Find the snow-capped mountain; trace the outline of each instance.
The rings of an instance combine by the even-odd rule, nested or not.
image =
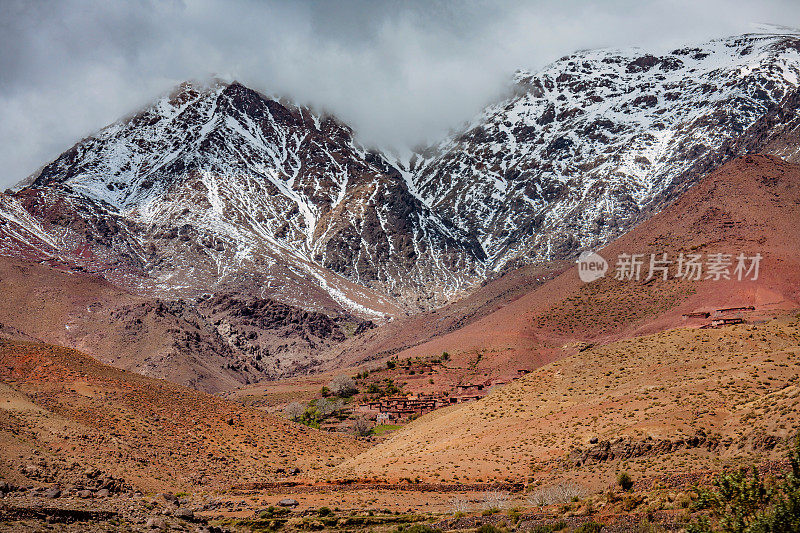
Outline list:
[[[796,113],[800,60],[800,35],[775,31],[723,39],[657,56],[638,49],[582,51],[564,58],[535,73],[517,72],[510,97],[485,109],[462,132],[401,163],[357,145],[352,130],[331,116],[253,91],[235,82],[185,83],[146,109],[83,140],[40,171],[25,188],[1,197],[0,209],[0,253],[77,266],[119,284],[162,297],[197,296],[206,293],[244,293],[318,311],[343,310],[367,319],[435,306],[473,286],[494,269],[551,258],[569,258],[581,249],[604,244],[658,210],[716,165],[745,151],[779,150],[789,155],[797,129],[780,129]]]
[[[463,231],[477,236],[488,258],[487,265],[494,269],[513,262],[569,257],[579,249],[604,244],[661,207],[680,190],[702,177],[691,171],[701,159],[713,157],[725,142],[742,135],[761,117],[797,90],[800,75],[800,34],[767,32],[711,41],[703,45],[680,48],[662,56],[636,49],[583,51],[564,57],[536,73],[520,71],[514,77],[514,95],[484,110],[461,133],[419,154],[410,164],[416,187],[425,202]]]
[[[352,131],[331,117],[264,96],[237,83],[216,82],[207,86],[186,83],[142,112],[109,126],[76,145],[42,170],[31,185],[18,194],[34,214],[69,232],[72,223],[86,223],[87,213],[54,221],[51,214],[66,203],[74,207],[90,204],[103,218],[115,221],[104,248],[126,251],[126,263],[166,293],[211,292],[249,276],[252,284],[267,284],[267,293],[292,303],[309,306],[285,278],[309,278],[347,310],[373,316],[397,305],[381,299],[390,293],[399,301],[416,299],[420,294],[454,294],[479,276],[482,257],[478,243],[451,227],[411,194],[402,176],[379,154],[366,151],[354,142]],[[81,235],[91,242],[96,228]],[[91,246],[92,256],[101,253],[98,246]]]

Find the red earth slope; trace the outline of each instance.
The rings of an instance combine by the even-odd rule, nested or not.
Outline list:
[[[458,330],[396,354],[399,358],[434,355],[447,351],[464,365],[471,365],[476,379],[500,375],[514,376],[517,369],[541,365],[580,349],[584,343],[598,343],[657,331],[686,324],[700,326],[704,321],[682,319],[683,314],[695,311],[713,311],[723,307],[756,306],[755,314],[796,307],[800,301],[800,241],[797,228],[800,223],[800,167],[777,158],[761,155],[750,155],[733,160],[709,175],[660,213],[598,252],[611,263],[607,277],[586,284],[579,279],[577,265],[557,277],[482,319]],[[684,281],[674,278],[675,264],[666,281],[659,278],[645,284],[648,265],[644,265],[641,282],[613,280],[616,258],[624,253],[655,254],[667,253],[669,258],[677,259],[678,254],[703,254],[704,259],[712,253],[762,255],[759,278],[755,281],[719,280]]]

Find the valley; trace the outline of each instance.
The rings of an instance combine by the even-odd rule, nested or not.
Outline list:
[[[0,529],[11,531],[363,531],[410,532],[695,531],[725,503],[711,494],[723,475],[757,471],[774,494],[796,495],[800,389],[800,149],[798,143],[800,40],[796,31],[769,26],[763,31],[692,44],[659,55],[638,48],[577,51],[535,72],[517,71],[505,96],[487,107],[458,132],[403,157],[363,145],[352,128],[329,113],[223,79],[185,82],[125,118],[88,135],[0,198]],[[589,251],[604,271],[587,282],[584,260]]]

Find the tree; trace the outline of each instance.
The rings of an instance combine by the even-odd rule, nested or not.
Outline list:
[[[340,397],[349,397],[358,392],[354,381],[351,376],[341,375],[334,378],[329,385],[330,390],[336,395]]]
[[[698,499],[693,506],[695,510],[708,510],[713,522],[706,517],[701,517],[686,528],[689,533],[702,533],[714,531],[722,531],[728,533],[787,533],[800,531],[800,436],[795,439],[793,448],[787,453],[792,471],[771,486],[763,481],[754,467],[750,472],[744,469],[719,475],[713,483],[714,489],[700,491]]]
[[[392,395],[397,394],[401,392],[401,388],[396,385],[392,379],[386,379],[386,385],[384,391],[386,395]]]
[[[319,413],[316,407],[312,405],[309,405],[304,412],[299,420],[299,422],[310,427],[316,428],[320,427],[319,421],[320,417]]]
[[[469,511],[469,499],[465,497],[455,497],[450,500],[451,511],[453,515],[458,517],[462,516]]]
[[[509,499],[509,494],[506,492],[498,490],[492,490],[484,492],[483,499],[484,510],[493,512],[494,513],[498,512],[506,507]]]
[[[292,420],[296,421],[305,413],[305,409],[301,403],[297,402],[290,402],[284,410],[285,415]]]
[[[339,400],[333,401],[324,398],[316,401],[316,408],[320,416],[326,417],[332,414],[341,407]]]
[[[353,420],[352,427],[354,433],[359,436],[365,436],[369,434],[371,430],[371,426],[367,418],[362,415],[358,416]]]

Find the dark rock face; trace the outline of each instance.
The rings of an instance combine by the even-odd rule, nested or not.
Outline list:
[[[482,249],[474,238],[466,235],[458,237],[459,233],[443,220],[438,228],[430,225],[426,207],[408,191],[398,176],[393,176],[386,181],[370,184],[361,195],[345,201],[343,212],[361,212],[363,216],[355,218],[345,217],[333,211],[331,217],[321,219],[332,229],[320,242],[320,248],[314,257],[323,266],[365,284],[384,280],[418,276],[419,285],[432,287],[436,283],[428,276],[435,275],[430,266],[417,273],[425,263],[433,259],[438,269],[474,276],[476,262],[486,259]]]
[[[202,302],[202,309],[208,310],[210,316],[215,317],[219,322],[224,314],[231,326],[267,330],[285,329],[285,336],[295,335],[308,341],[315,337],[319,339],[325,339],[337,342],[344,340],[345,336],[336,322],[325,314],[305,310],[277,302],[270,299],[260,299],[256,298],[248,299],[232,294],[222,294]],[[358,321],[360,326],[363,321],[353,319]]]
[[[117,308],[111,313],[110,320],[117,325],[122,325],[120,342],[132,342],[143,337],[151,337],[168,345],[164,354],[158,358],[146,357],[134,364],[131,370],[185,384],[204,391],[215,392],[219,389],[219,374],[242,384],[306,373],[318,365],[317,355],[349,337],[358,335],[375,326],[372,322],[349,315],[331,316],[274,301],[235,293],[223,293],[199,299],[196,303],[183,300],[170,301],[155,299]],[[173,363],[177,359],[196,362],[189,370]]]

